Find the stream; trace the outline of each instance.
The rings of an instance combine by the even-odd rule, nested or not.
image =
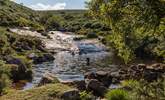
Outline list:
[[[84,73],[88,72],[89,71],[97,71],[97,68],[102,66],[106,66],[110,64],[107,63],[112,54],[109,52],[107,52],[105,46],[95,39],[93,40],[86,40],[74,41],[74,39],[73,38],[78,35],[71,35],[65,34],[58,32],[53,32],[56,34],[50,34],[51,40],[45,39],[43,40],[45,43],[48,49],[58,49],[58,52],[54,54],[55,59],[53,62],[49,62],[41,64],[35,65],[33,68],[33,78],[32,82],[27,82],[26,85],[23,86],[23,90],[29,89],[37,85],[40,81],[44,74],[48,72],[56,76],[60,81],[61,82],[70,82],[75,81],[84,80]],[[23,33],[24,31],[20,30],[22,31],[19,33],[19,29],[15,31],[20,34]],[[29,34],[31,33],[26,31],[27,35],[31,35]]]

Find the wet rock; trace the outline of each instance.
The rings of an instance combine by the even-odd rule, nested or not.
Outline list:
[[[38,85],[39,86],[45,85],[51,83],[58,83],[61,82],[57,79],[58,78],[53,75],[54,74],[49,73],[45,73],[40,81]]]
[[[36,64],[40,64],[44,62],[47,62],[55,60],[54,56],[48,53],[49,54],[43,54],[42,56],[34,57],[33,59],[33,63]]]
[[[69,90],[63,93],[61,97],[62,100],[80,100],[80,95],[78,90],[76,89],[72,89],[74,90]]]
[[[105,92],[106,94],[107,88],[103,85],[105,84],[103,84],[97,80],[96,79],[92,79],[90,80],[86,83],[87,85],[86,84],[87,90],[93,91],[94,94],[98,96],[104,96]]]

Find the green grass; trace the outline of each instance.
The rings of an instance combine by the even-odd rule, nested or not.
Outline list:
[[[115,90],[110,90],[106,95],[106,99],[109,100],[130,100],[129,97],[128,92],[124,90],[120,89],[113,89]]]
[[[71,89],[71,88],[65,85],[59,84],[51,84],[44,86],[28,90],[24,91],[13,91],[10,93],[1,97],[0,96],[0,100],[60,100],[60,96],[66,91]]]

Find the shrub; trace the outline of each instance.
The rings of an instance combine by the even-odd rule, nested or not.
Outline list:
[[[125,80],[122,82],[122,86],[126,89],[128,89],[133,90],[131,89],[135,87],[140,83],[135,80]]]
[[[130,100],[128,94],[128,92],[124,90],[120,89],[113,89],[115,90],[111,90],[105,95],[107,96],[105,96],[107,100]]]
[[[16,24],[21,27],[25,26],[29,26],[30,23],[29,20],[28,20],[24,18],[21,17],[17,19]]]
[[[140,81],[139,81],[137,85],[133,86],[131,92],[130,90],[131,96],[131,98],[134,100],[164,100],[165,98],[165,82],[164,80],[160,80],[153,82],[150,83],[143,80],[142,80]]]

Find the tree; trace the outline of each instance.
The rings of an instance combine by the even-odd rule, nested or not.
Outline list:
[[[164,23],[162,26],[162,18],[165,17],[165,1],[163,0],[92,0],[89,2],[87,2],[88,6],[89,10],[90,8],[89,14],[100,20],[104,23],[108,25],[112,30],[112,34],[108,36],[107,35],[107,39],[113,46],[117,51],[119,56],[124,59],[125,63],[127,63],[133,59],[135,57],[139,56],[143,56],[144,54],[149,55],[155,56],[159,56],[161,57],[165,55],[165,44],[162,48],[161,51],[157,49],[157,51],[153,52],[156,47],[153,46],[157,45],[158,46],[160,42],[163,44],[165,43],[165,37],[162,37],[165,35],[165,31]],[[159,55],[158,54],[158,52],[163,52],[163,54]]]

